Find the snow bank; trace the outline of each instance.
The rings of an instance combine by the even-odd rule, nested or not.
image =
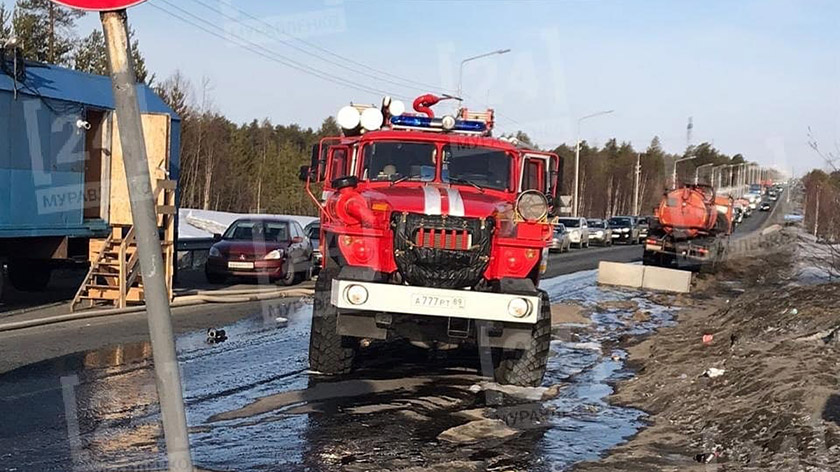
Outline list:
[[[222,233],[237,219],[248,217],[266,217],[287,218],[297,221],[301,226],[305,226],[309,223],[318,219],[315,217],[295,215],[261,214],[251,214],[224,212],[184,208],[179,209],[179,238],[184,239],[193,239],[212,238],[214,233]]]

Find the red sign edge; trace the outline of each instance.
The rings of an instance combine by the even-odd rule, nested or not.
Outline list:
[[[147,0],[124,0],[124,5],[109,7],[95,7],[89,6],[87,7],[74,4],[74,0],[50,0],[63,6],[70,8],[88,11],[112,11],[130,8],[146,1]]]

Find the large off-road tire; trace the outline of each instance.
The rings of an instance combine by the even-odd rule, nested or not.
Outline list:
[[[310,340],[309,357],[310,369],[319,373],[329,375],[345,374],[351,372],[356,351],[354,347],[346,347],[347,343],[337,332],[338,309],[330,303],[330,295],[333,279],[337,274],[337,270],[333,268],[322,269],[316,282],[313,307],[313,313]]]
[[[500,351],[494,360],[494,378],[497,383],[528,387],[535,387],[541,385],[545,374],[549,352],[551,333],[551,314],[550,301],[546,292],[540,290],[541,300],[541,310],[538,321],[533,327],[530,343],[525,350],[509,351]]]
[[[48,264],[34,261],[13,261],[8,265],[9,281],[14,288],[20,291],[31,291],[35,292],[44,290],[50,282],[52,269]]]

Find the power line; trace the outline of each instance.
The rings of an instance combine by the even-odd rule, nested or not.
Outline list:
[[[276,39],[289,47],[346,70],[401,87],[408,88],[421,87],[429,91],[439,89],[445,91],[452,91],[438,85],[432,85],[403,77],[368,65],[344,56],[311,42],[278,30],[278,33],[328,55],[362,68],[361,70],[347,66],[313,53],[293,44],[289,41],[276,38],[262,29],[247,25],[238,18],[224,12],[220,9],[209,4],[202,0],[191,0],[194,2],[236,23],[240,24],[269,38]],[[272,29],[277,30],[274,26],[262,19],[242,9],[231,4],[229,7],[241,14]],[[495,111],[500,118],[519,126],[520,122],[503,113]],[[371,72],[394,78],[400,82],[381,78]]]
[[[190,19],[168,10],[153,2],[149,2],[149,5],[169,15],[218,38],[227,41],[234,37],[240,43],[233,42],[238,46],[264,58],[281,64],[299,71],[345,87],[379,95],[389,95],[396,98],[404,99],[405,97],[383,90],[355,83],[332,75],[328,73],[286,57],[262,46],[232,33],[218,33],[218,26],[191,13],[173,4],[167,0],[160,0],[173,8],[194,19]],[[210,27],[204,26],[196,21],[209,25]]]
[[[263,29],[248,25],[235,16],[227,14],[220,9],[200,0],[191,0],[194,2],[232,21],[242,25],[267,37],[278,41],[294,49],[345,70],[401,87],[415,89],[419,86],[428,91],[439,90],[450,91],[438,85],[432,85],[399,76],[370,66],[343,56],[313,43],[280,31],[268,22],[249,13],[241,8],[230,5],[230,7],[239,13],[284,35],[311,48],[356,66],[352,67],[314,53],[294,44],[290,41],[277,38]],[[385,79],[379,75],[390,77],[396,80]]]

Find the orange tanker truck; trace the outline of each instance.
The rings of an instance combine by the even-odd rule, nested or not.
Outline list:
[[[723,256],[733,227],[733,199],[728,196],[718,196],[712,187],[705,185],[686,185],[682,187],[666,192],[655,212],[655,217],[646,240],[643,260],[645,265],[697,269],[707,263],[719,261]]]

